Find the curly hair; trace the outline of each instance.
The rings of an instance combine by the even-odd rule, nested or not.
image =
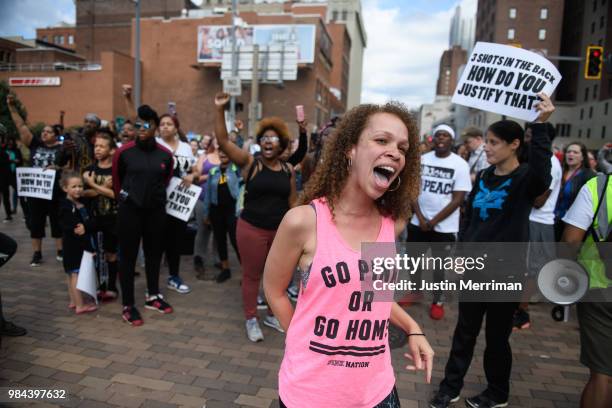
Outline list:
[[[259,144],[260,139],[267,130],[273,130],[279,137],[279,142],[281,147],[281,151],[284,151],[292,140],[288,127],[284,120],[278,117],[268,117],[262,119],[258,124],[256,135],[256,139]]]
[[[410,204],[417,199],[420,188],[420,156],[418,148],[418,132],[415,120],[403,104],[393,101],[383,105],[369,104],[363,104],[352,109],[345,115],[324,147],[322,163],[318,166],[306,185],[301,204],[307,204],[317,198],[325,197],[333,215],[335,206],[347,181],[350,171],[349,166],[348,153],[352,147],[356,145],[371,116],[377,113],[388,113],[396,116],[404,123],[408,131],[409,148],[405,156],[405,165],[400,174],[401,182],[397,189],[393,191],[387,191],[375,202],[380,213],[384,216],[390,216],[394,219],[408,219],[411,212]]]

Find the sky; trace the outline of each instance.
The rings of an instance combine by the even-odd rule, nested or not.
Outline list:
[[[448,48],[448,38],[451,18],[457,5],[462,5],[462,12],[475,13],[477,0],[362,0],[362,13],[368,38],[364,59],[362,101],[366,102],[381,103],[391,99],[400,101],[413,108],[432,102],[434,98],[440,58],[444,50]],[[35,28],[55,25],[60,22],[74,23],[74,0],[0,0],[0,36],[10,36],[19,35],[29,38],[35,38]]]

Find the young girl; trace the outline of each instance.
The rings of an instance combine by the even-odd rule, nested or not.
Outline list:
[[[407,332],[409,339],[409,357],[415,364],[408,369],[426,369],[426,381],[430,381],[434,353],[417,323],[396,302],[369,302],[367,307],[355,309],[350,306],[355,293],[361,293],[360,264],[362,242],[393,242],[404,228],[409,210],[408,203],[416,199],[419,187],[419,165],[417,130],[413,119],[403,105],[392,103],[384,105],[360,105],[346,114],[332,138],[326,142],[323,160],[306,186],[302,205],[289,210],[279,227],[265,264],[264,287],[268,302],[287,334],[285,352],[279,375],[280,407],[310,407],[393,408],[399,405],[387,336],[389,321]],[[303,272],[300,293],[295,310],[284,292],[297,264]],[[371,323],[386,322],[380,334],[366,338],[348,335],[355,330],[355,322]],[[339,264],[342,270],[339,276],[332,276]]]
[[[66,194],[66,199],[62,200],[60,207],[60,217],[62,229],[62,237],[64,252],[63,263],[66,274],[70,301],[69,308],[74,308],[77,315],[94,311],[98,308],[93,304],[85,304],[82,295],[76,287],[82,257],[85,250],[93,252],[91,241],[89,233],[93,231],[93,223],[80,199],[83,192],[83,181],[79,173],[72,171],[65,171],[62,176],[61,186]]]

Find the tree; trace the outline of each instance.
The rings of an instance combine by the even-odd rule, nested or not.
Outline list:
[[[9,85],[6,81],[0,81],[0,122],[4,125],[8,132],[9,137],[14,139],[18,139],[18,133],[12,120],[6,102],[7,95],[11,92]],[[15,96],[15,102],[17,110],[26,121],[27,118],[27,112],[25,108],[21,102]]]

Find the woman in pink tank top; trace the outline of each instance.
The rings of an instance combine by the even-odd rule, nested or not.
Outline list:
[[[362,289],[362,282],[370,272],[361,254],[361,242],[393,242],[404,227],[410,204],[418,195],[420,167],[416,126],[412,117],[403,105],[394,103],[384,105],[361,105],[348,112],[325,147],[323,161],[307,184],[302,205],[291,209],[284,217],[267,258],[264,276],[264,287],[269,305],[287,333],[285,352],[279,375],[280,407],[299,408],[305,407],[390,408],[399,407],[388,341],[388,329],[390,322],[406,331],[409,337],[407,356],[413,361],[409,369],[425,370],[427,383],[431,377],[433,352],[417,323],[398,305],[391,301],[372,301],[374,293]],[[303,271],[299,296],[295,311],[285,292],[296,264]]]

